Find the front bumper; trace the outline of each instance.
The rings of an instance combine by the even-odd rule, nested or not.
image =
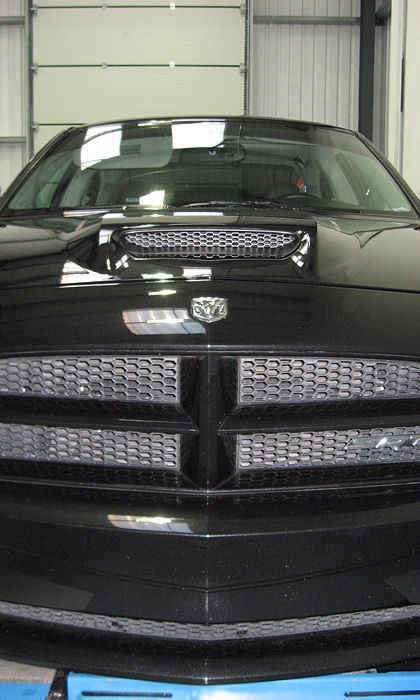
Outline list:
[[[420,663],[418,646],[420,615],[420,606],[408,606],[397,609],[370,611],[362,614],[284,621],[281,632],[276,637],[263,635],[247,640],[245,632],[253,626],[242,623],[240,629],[235,625],[237,638],[227,643],[225,639],[216,639],[217,631],[205,626],[194,626],[203,634],[214,634],[215,639],[212,643],[176,638],[177,625],[166,623],[167,637],[153,637],[122,630],[130,621],[102,616],[100,625],[97,616],[71,613],[0,603],[0,642],[3,655],[14,660],[70,668],[102,674],[107,673],[135,678],[162,679],[166,682],[207,684],[253,682],[265,679],[282,679],[310,675],[323,674],[416,661]],[[269,630],[275,626],[272,620],[258,625]],[[305,625],[320,630],[305,633]],[[147,621],[141,621],[146,628]]]
[[[94,673],[192,683],[246,682],[339,672],[381,666],[419,657],[419,504],[416,494],[396,494],[298,503],[281,501],[271,504],[200,503],[160,506],[78,502],[67,498],[54,502],[47,496],[1,496],[0,529],[2,556],[0,586],[0,645],[3,656],[27,662]]]

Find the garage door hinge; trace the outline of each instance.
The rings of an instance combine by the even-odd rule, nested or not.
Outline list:
[[[245,15],[246,13],[246,3],[242,3],[240,6],[240,11],[241,15]]]
[[[29,7],[29,11],[35,15],[37,15],[38,9],[38,5],[36,4],[34,4]]]
[[[39,127],[39,123],[35,122],[31,124],[31,130],[34,131],[38,131]]]
[[[36,63],[34,63],[30,65],[30,69],[33,73],[37,73],[38,71],[39,65]]]
[[[246,64],[244,63],[240,63],[239,66],[239,71],[241,74],[245,74],[246,72]]]

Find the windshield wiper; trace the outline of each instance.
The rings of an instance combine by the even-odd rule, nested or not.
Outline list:
[[[6,209],[0,213],[0,218],[12,218],[10,217],[18,218],[21,216],[33,215],[56,214],[62,214],[64,208],[43,208],[13,209]]]
[[[194,202],[180,206],[180,208],[211,207],[231,208],[246,207],[252,207],[283,209],[293,210],[294,208],[273,200],[261,198],[262,199],[234,200],[212,200],[200,202]]]
[[[74,217],[81,216],[98,215],[114,211],[121,211],[126,209],[126,205],[106,205],[102,206],[91,206],[71,207],[69,206],[33,208],[23,209],[9,209],[5,208],[4,212],[0,212],[0,218],[18,218],[21,216],[37,216],[54,215],[67,217],[76,216]]]

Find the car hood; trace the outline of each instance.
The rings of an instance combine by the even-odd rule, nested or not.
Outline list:
[[[0,287],[57,286],[135,281],[155,284],[175,280],[259,280],[420,292],[418,265],[420,258],[420,221],[397,216],[379,218],[363,215],[338,213],[334,217],[310,212],[294,211],[276,212],[259,209],[217,210],[200,208],[141,213],[84,211],[69,211],[62,214],[42,214],[0,218]],[[125,227],[156,227],[223,228],[263,228],[300,231],[301,246],[284,260],[208,260],[135,260],[118,243],[118,235]]]

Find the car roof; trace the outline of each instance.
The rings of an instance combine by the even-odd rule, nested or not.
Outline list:
[[[159,123],[193,122],[226,120],[242,122],[269,123],[294,126],[313,127],[338,131],[352,134],[357,133],[355,130],[322,123],[303,120],[296,120],[274,117],[267,117],[243,115],[213,115],[211,116],[204,115],[200,116],[175,116],[144,117],[125,119],[116,119],[98,122],[82,124],[71,128],[74,129],[114,125],[121,125]]]

